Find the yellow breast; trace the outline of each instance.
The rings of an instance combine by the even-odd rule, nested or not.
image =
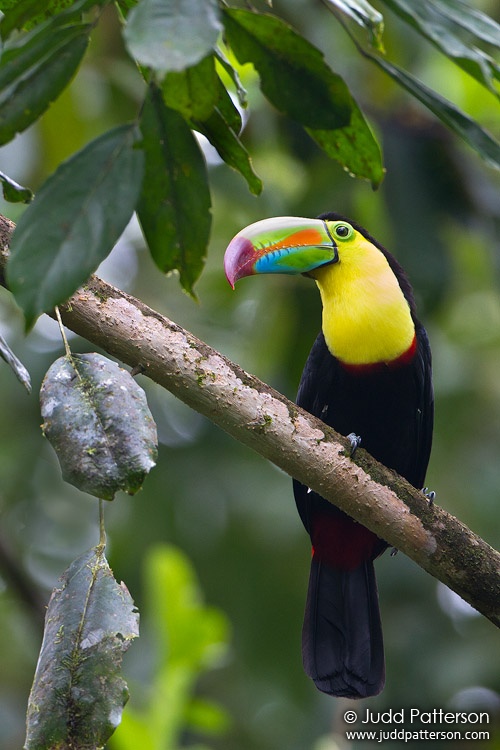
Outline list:
[[[358,233],[356,240],[345,247],[339,247],[339,262],[318,268],[311,274],[315,279],[320,291],[323,305],[323,332],[329,351],[345,364],[360,365],[394,361],[409,349],[414,339],[415,330],[409,307],[397,280],[383,253]]]

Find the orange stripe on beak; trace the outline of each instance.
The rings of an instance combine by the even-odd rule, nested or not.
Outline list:
[[[288,236],[282,240],[266,247],[265,251],[276,249],[293,247],[310,246],[320,245],[325,241],[322,235],[317,229],[302,229]]]

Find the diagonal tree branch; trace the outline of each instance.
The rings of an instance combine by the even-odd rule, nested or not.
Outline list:
[[[495,624],[500,627],[500,554],[458,520],[436,505],[430,507],[424,496],[400,477],[377,462],[362,449],[357,452],[354,460],[346,456],[347,440],[195,337],[142,302],[93,276],[61,309],[62,321],[69,328],[133,368],[138,369],[233,436],[326,498],[410,557],[427,571],[447,585]],[[0,224],[0,241],[6,248],[13,224]]]

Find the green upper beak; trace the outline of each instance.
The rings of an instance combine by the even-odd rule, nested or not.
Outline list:
[[[326,264],[338,261],[337,247],[329,231],[326,222],[320,219],[311,219],[295,217],[277,217],[260,221],[250,225],[238,233],[229,244],[225,253],[224,262],[225,273],[229,283],[234,288],[235,282],[242,277],[260,273],[302,274]]]

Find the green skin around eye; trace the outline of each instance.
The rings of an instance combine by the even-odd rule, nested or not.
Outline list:
[[[344,223],[335,223],[332,228],[332,235],[337,239],[341,241],[345,241],[350,239],[354,236],[354,231],[352,227],[348,224]],[[326,221],[327,225],[330,223]]]

